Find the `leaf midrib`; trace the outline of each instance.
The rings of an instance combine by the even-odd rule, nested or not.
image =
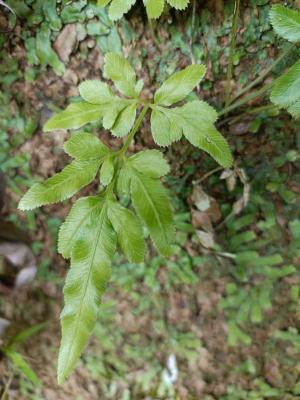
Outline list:
[[[67,372],[70,367],[70,356],[72,353],[72,351],[77,334],[80,318],[82,311],[84,300],[85,299],[90,280],[91,274],[92,273],[94,260],[100,237],[103,227],[105,213],[107,208],[107,206],[106,202],[104,202],[100,214],[98,230],[96,235],[96,239],[94,243],[94,246],[90,260],[90,264],[89,269],[84,288],[83,295],[81,296],[82,300],[81,299],[79,311],[76,315],[75,329],[74,327],[73,332],[72,338],[70,342],[69,349],[70,349],[68,358],[66,362],[67,368],[64,368]],[[64,374],[64,378],[65,376],[67,374]]]
[[[135,173],[134,175],[141,184],[143,191],[150,202],[154,211],[156,217],[158,221],[160,228],[163,233],[163,235],[165,238],[166,243],[168,244],[168,239],[165,231],[163,228],[162,221],[161,223],[160,217],[158,213],[151,197],[145,187],[142,180],[138,175],[138,173]]]
[[[71,241],[72,243],[74,237],[77,233],[79,229],[80,229],[83,222],[87,217],[99,204],[96,203],[96,204],[89,209],[80,220],[76,228],[71,235],[68,241],[70,244],[71,246]],[[64,254],[67,252],[63,251]]]
[[[74,176],[71,175],[62,181],[52,184],[51,183],[51,187],[46,187],[44,191],[43,190],[43,194],[50,192],[48,191],[53,191],[57,186],[64,185],[70,181],[74,181]],[[82,172],[84,176],[87,177],[87,174],[85,170],[84,172],[80,169],[74,172],[79,172],[77,173],[82,174]],[[90,164],[90,162],[86,161],[78,161],[78,163],[83,163]],[[42,183],[39,184],[43,186],[44,186],[42,181]],[[95,167],[96,167],[96,161],[95,163]],[[77,165],[74,166],[77,168]],[[99,167],[95,168],[96,170]],[[72,165],[72,162],[71,164],[68,165]],[[63,172],[62,170],[61,173]],[[89,164],[88,166],[90,166]],[[44,183],[45,185],[45,182]]]

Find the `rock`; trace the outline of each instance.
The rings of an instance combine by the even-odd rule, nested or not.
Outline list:
[[[63,62],[68,62],[70,57],[70,56],[75,49],[77,45],[78,40],[77,37],[77,33],[76,24],[67,24],[60,33],[57,37],[53,46],[59,57]]]

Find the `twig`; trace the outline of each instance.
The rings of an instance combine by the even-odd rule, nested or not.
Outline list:
[[[239,107],[260,96],[265,93],[273,86],[273,82],[263,86],[262,88],[256,91],[251,93],[247,96],[223,109],[223,110],[218,113],[219,117],[228,113]]]
[[[205,174],[199,179],[193,182],[194,184],[198,184],[202,182],[215,173],[219,171],[223,170],[223,167],[216,167],[216,168],[210,171]]]

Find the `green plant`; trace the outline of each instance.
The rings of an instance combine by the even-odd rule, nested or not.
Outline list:
[[[300,59],[285,73],[274,81],[271,96],[271,101],[280,107],[286,109],[296,118],[300,117]],[[293,43],[296,43],[300,41],[300,12],[280,5],[276,5],[272,7],[270,14],[270,19],[276,33],[283,38]]]
[[[226,141],[214,126],[217,116],[215,110],[204,101],[194,100],[177,107],[169,107],[183,100],[199,84],[205,73],[204,65],[191,65],[167,79],[155,93],[153,100],[141,99],[142,80],[137,81],[135,72],[125,58],[115,53],[107,53],[105,60],[104,73],[107,78],[111,79],[123,97],[114,93],[107,83],[99,81],[85,81],[78,87],[83,101],[69,105],[65,110],[52,117],[44,126],[45,132],[60,129],[78,129],[87,124],[102,119],[103,127],[119,138],[129,134],[121,149],[114,151],[110,149],[91,133],[81,131],[73,134],[63,148],[74,160],[59,173],[42,183],[37,183],[21,198],[19,209],[27,210],[65,200],[93,181],[100,168],[100,182],[105,188],[99,195],[78,199],[59,232],[58,250],[66,258],[71,258],[71,268],[68,274],[64,290],[65,306],[61,316],[62,330],[62,339],[58,363],[58,379],[61,384],[74,367],[96,322],[98,306],[110,276],[110,264],[117,245],[131,262],[139,263],[143,260],[145,249],[141,221],[147,228],[155,246],[162,255],[171,255],[174,230],[172,210],[167,193],[159,179],[170,171],[168,164],[159,150],[145,150],[127,158],[127,151],[147,112],[151,108],[151,128],[154,141],[161,146],[167,146],[184,137],[195,146],[205,150],[224,167],[231,167],[232,157]],[[135,213],[120,202],[124,195],[131,199]],[[136,114],[138,106],[142,108],[137,119]]]
[[[41,385],[41,381],[22,355],[17,349],[18,345],[23,343],[32,336],[40,332],[44,329],[45,325],[44,323],[40,323],[32,326],[23,330],[7,341],[2,350],[6,357],[10,360],[14,367],[16,369],[24,375],[30,382],[36,386]]]
[[[181,10],[185,9],[189,5],[189,0],[143,0],[143,2],[147,12],[148,18],[153,19],[160,17],[163,11],[166,2],[172,7],[176,9]],[[136,2],[136,0],[98,0],[97,4],[100,8],[110,4],[109,11],[109,17],[113,20],[117,20],[121,18],[126,13],[127,13]]]

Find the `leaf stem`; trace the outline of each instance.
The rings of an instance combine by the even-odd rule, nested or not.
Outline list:
[[[225,108],[221,111],[218,113],[219,117],[225,115],[230,112],[239,107],[260,96],[266,92],[272,87],[273,83],[273,82],[263,86],[262,88],[256,91],[251,93],[247,96],[239,100]]]
[[[145,115],[149,108],[149,104],[145,104],[139,116],[131,130],[122,148],[121,149],[118,153],[120,156],[123,156],[127,151],[130,144],[138,130],[145,116]]]
[[[288,47],[276,60],[259,75],[255,80],[245,87],[240,90],[231,101],[229,104],[236,100],[238,98],[250,90],[259,83],[264,80],[265,77],[292,51],[294,47],[291,43]]]
[[[234,117],[230,120],[229,125],[231,125],[235,123],[241,119],[243,117],[250,114],[256,114],[265,111],[271,110],[275,110],[279,107],[273,104],[268,104],[266,105],[248,109],[244,112]]]
[[[233,19],[231,31],[230,36],[230,43],[229,62],[227,70],[226,88],[225,91],[225,109],[230,104],[231,88],[231,82],[233,69],[233,65],[234,55],[236,43],[236,36],[238,25],[238,20],[240,8],[240,0],[236,0],[235,2]]]

